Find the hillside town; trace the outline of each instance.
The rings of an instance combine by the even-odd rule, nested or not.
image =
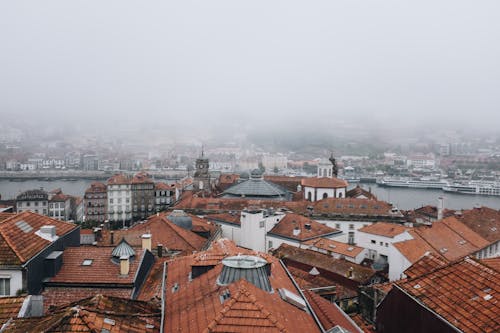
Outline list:
[[[14,200],[2,201],[0,216],[0,332],[98,331],[103,332],[247,332],[253,331],[330,332],[497,332],[499,327],[500,210],[479,206],[466,210],[447,209],[442,202],[412,210],[401,210],[364,189],[338,177],[338,166],[334,157],[320,159],[315,176],[291,176],[268,174],[257,168],[246,174],[210,172],[210,161],[202,152],[196,160],[193,174],[173,183],[155,181],[147,171],[115,174],[105,181],[92,183],[81,198],[67,195],[60,190],[32,189],[19,194]]]

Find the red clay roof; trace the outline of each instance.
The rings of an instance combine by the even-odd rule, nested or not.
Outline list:
[[[490,244],[489,242],[463,224],[454,217],[450,217],[435,222],[430,226],[422,226],[408,231],[414,239],[401,242],[392,243],[398,250],[402,254],[412,263],[418,260],[427,252],[431,252],[439,256],[448,261],[452,261],[474,253],[482,249]]]
[[[363,227],[358,230],[360,232],[392,238],[403,233],[404,232],[409,229],[409,228],[399,224],[383,222],[378,222],[373,224]]]
[[[437,268],[448,264],[448,261],[444,259],[436,254],[431,252],[427,252],[418,260],[411,266],[403,272],[410,278],[414,278],[429,272]]]
[[[498,272],[500,272],[500,257],[496,257],[494,258],[489,258],[481,259],[480,261],[486,265],[492,268]]]
[[[318,239],[313,239],[305,242],[304,244],[309,246],[310,250],[312,246],[323,250],[328,251],[349,257],[355,257],[361,253],[364,249],[364,248],[325,238],[316,238]]]
[[[99,294],[127,299],[131,299],[133,290],[130,288],[110,288],[88,287],[45,287],[42,293],[43,297],[44,313],[47,313],[55,307],[59,307],[86,298],[92,297]]]
[[[56,227],[56,235],[60,237],[79,227],[75,224],[60,221],[28,211],[12,216],[0,223],[0,265],[19,265],[25,263],[52,243],[51,242],[35,234],[42,226],[51,225]]]
[[[297,240],[302,242],[310,239],[319,237],[338,232],[336,229],[332,228],[308,218],[297,214],[289,213],[276,224],[268,233],[271,234]],[[294,235],[294,229],[299,231],[298,235]]]
[[[15,332],[65,332],[69,333],[90,332],[109,332],[113,333],[124,332],[132,333],[153,332],[159,332],[160,320],[161,314],[157,307],[152,306],[145,302],[135,301],[108,296],[98,295],[94,297],[80,300],[63,307],[55,309],[44,317],[34,318],[20,318],[13,321],[6,327],[5,331],[10,333]]]
[[[239,211],[238,213],[228,213],[210,214],[205,216],[206,219],[216,222],[221,221],[234,224],[237,225],[241,225],[240,215]]]
[[[301,184],[303,187],[324,188],[346,188],[349,184],[344,180],[336,178],[321,177],[321,178],[312,177],[310,178],[306,178],[302,179]]]
[[[227,286],[219,286],[216,281],[222,269],[220,261],[216,263],[214,268],[190,281],[188,277],[191,270],[191,264],[195,257],[199,260],[204,261],[204,251],[195,255],[179,258],[169,263],[166,287],[166,311],[165,332],[257,332],[319,332],[319,329],[309,314],[282,300],[276,288],[285,288],[298,294],[292,282],[276,258],[262,254],[271,265],[271,273],[269,277],[274,293],[267,293],[242,279]],[[247,250],[238,248],[225,239],[215,242],[216,249],[214,255],[235,255],[240,252],[250,252]],[[225,290],[229,290],[229,296],[223,303],[220,296]],[[211,256],[209,262],[213,262],[215,257]],[[174,285],[178,287],[173,289]]]
[[[63,255],[63,264],[60,270],[55,277],[50,278],[48,284],[85,284],[91,285],[94,284],[116,284],[127,285],[133,283],[143,256],[144,250],[138,248],[134,249],[136,253],[134,260],[130,260],[130,267],[129,274],[125,276],[120,275],[120,263],[115,263],[111,260],[114,247],[105,247],[81,246],[79,247],[69,247],[64,250]],[[87,266],[81,265],[85,259],[91,259],[92,263]]]
[[[0,329],[9,319],[17,317],[25,299],[25,296],[19,296],[15,297],[0,297]]]
[[[335,303],[331,303],[325,299],[313,292],[308,290],[307,289],[304,293],[314,311],[318,317],[324,329],[328,330],[334,327],[339,326],[347,330],[352,333],[356,333],[357,332],[362,333],[363,331],[350,319],[348,315],[341,310]]]
[[[169,185],[163,182],[158,182],[156,183],[155,184],[155,190],[168,191],[175,191],[175,187],[171,185]]]
[[[8,213],[0,212],[0,223],[4,220],[5,220],[17,214],[15,213]]]
[[[147,221],[143,223],[139,223],[127,230],[114,230],[114,246],[123,238],[132,246],[142,246],[142,235],[147,233],[151,234],[151,241],[154,248],[161,243],[165,249],[171,250],[180,251],[184,254],[189,254],[195,251],[201,250],[208,240],[191,231],[178,226],[172,223],[164,214],[150,216]],[[111,241],[110,230],[102,230],[102,238],[97,244],[107,246],[111,245]]]
[[[98,182],[93,182],[90,186],[90,187],[86,189],[85,194],[96,193],[103,193],[107,191],[106,185],[104,183]]]
[[[116,174],[109,178],[107,182],[108,185],[126,185],[131,183],[131,179],[125,175],[123,174]]]
[[[463,211],[461,216],[457,216],[458,221],[459,220],[468,227],[487,240],[491,242],[500,240],[500,211],[485,207],[480,207],[469,210]]]
[[[396,283],[396,285],[414,298],[421,304],[438,314],[455,327],[465,332],[497,332],[500,327],[500,303],[497,299],[500,295],[500,276],[498,272],[470,258],[464,259],[415,278]]]
[[[356,187],[346,192],[346,197],[354,198],[358,198],[363,196],[367,199],[373,200],[377,200],[377,197],[370,191],[368,191],[362,188],[358,185]]]
[[[132,180],[131,181],[132,184],[141,184],[150,183],[154,183],[154,182],[146,173],[142,173],[142,172],[133,176]]]

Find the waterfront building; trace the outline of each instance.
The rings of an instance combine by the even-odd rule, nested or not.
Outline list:
[[[84,198],[84,220],[87,222],[93,222],[97,224],[103,223],[107,218],[107,188],[105,184],[99,182],[95,182],[85,191]]]
[[[155,205],[155,212],[159,212],[165,210],[175,202],[175,185],[172,186],[162,182],[155,183],[154,195]]]
[[[66,221],[70,220],[71,210],[71,202],[72,198],[68,195],[63,194],[60,188],[51,192],[49,197],[48,208],[48,216],[57,220]]]
[[[155,185],[153,181],[147,174],[143,173],[137,173],[131,180],[130,185],[132,204],[132,219],[135,221],[142,220],[146,218],[155,212]]]
[[[81,163],[82,169],[88,171],[92,171],[99,170],[99,160],[97,156],[98,155],[90,154],[86,154],[81,156]]]
[[[132,219],[132,201],[131,178],[121,174],[117,174],[110,178],[107,182],[108,216],[108,220],[116,227],[122,227],[129,226]]]
[[[44,215],[48,215],[48,202],[49,196],[47,192],[42,189],[35,189],[26,191],[20,194],[16,198],[16,208],[18,213],[29,211],[39,214]]]

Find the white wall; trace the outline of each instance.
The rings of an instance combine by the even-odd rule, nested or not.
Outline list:
[[[304,189],[304,198],[305,200],[309,200],[309,193],[311,193],[311,201],[313,202],[318,201],[323,199],[323,195],[326,193],[327,194],[327,198],[345,198],[346,194],[346,188],[334,188],[336,189],[328,188],[316,188],[305,186]]]
[[[358,230],[363,227],[373,224],[372,222],[362,221],[348,221],[326,220],[315,220],[328,226],[342,231],[342,234],[335,237],[335,240],[341,242],[348,243],[348,232],[354,232],[354,243],[358,245]]]
[[[241,245],[241,227],[236,225],[222,224],[224,223],[215,222],[218,223],[221,227],[222,233],[222,237],[232,240],[236,245]]]
[[[412,263],[398,251],[396,247],[391,244],[389,247],[389,280],[392,281],[398,280],[405,277],[403,274],[404,271],[412,265]]]
[[[15,296],[17,291],[22,289],[23,287],[22,275],[22,271],[18,270],[0,270],[0,278],[10,278],[10,296]]]
[[[241,212],[241,246],[247,248],[252,249],[258,251],[264,252],[266,248],[265,240],[266,230],[266,222],[263,215],[263,212],[261,211],[253,213],[246,211]]]

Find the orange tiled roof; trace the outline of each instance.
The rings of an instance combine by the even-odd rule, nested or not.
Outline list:
[[[312,177],[310,178],[306,178],[302,179],[301,184],[301,185],[306,187],[321,188],[346,188],[349,184],[344,180],[336,178],[320,177],[322,178]]]
[[[288,259],[300,263],[302,263],[334,273],[341,276],[347,276],[349,270],[353,273],[350,279],[359,283],[364,283],[370,280],[375,273],[373,269],[340,259],[336,259],[328,255],[314,251],[303,249],[283,243],[279,248],[275,250],[274,254],[279,257]]]
[[[301,241],[305,241],[314,238],[340,232],[336,229],[332,228],[308,218],[294,213],[288,213],[267,233]],[[294,230],[298,230],[300,231],[298,235],[294,235]],[[306,227],[307,224],[311,227]]]
[[[51,197],[49,201],[54,202],[63,202],[70,199],[71,197],[68,195],[62,193],[58,193]]]
[[[334,302],[333,304],[328,301],[310,290],[306,290],[304,293],[314,311],[318,317],[324,329],[328,330],[334,327],[339,326],[347,330],[352,333],[362,333],[362,331]]]
[[[158,244],[162,244],[165,249],[179,251],[185,254],[189,254],[193,251],[197,251],[201,250],[208,240],[194,233],[193,231],[185,229],[172,223],[164,214],[150,216],[146,222],[137,224],[127,230],[117,230],[113,231],[114,235],[114,245],[117,245],[119,241],[123,238],[132,246],[142,247],[142,235],[147,233],[151,234],[151,241],[152,247],[156,247]],[[108,246],[112,245],[110,231],[108,230],[102,230],[102,239],[98,241],[98,245],[103,246]]]
[[[275,291],[271,294],[242,279],[227,286],[219,286],[216,281],[222,269],[220,261],[216,263],[214,268],[190,281],[187,277],[191,271],[191,265],[195,256],[199,260],[204,261],[204,253],[199,253],[195,255],[179,258],[168,263],[168,270],[166,288],[166,303],[165,316],[170,319],[165,321],[164,332],[249,332],[253,331],[264,332],[292,332],[296,331],[305,332],[320,332],[318,328],[310,315],[281,299],[276,289],[284,288],[297,293],[292,282],[289,278],[277,259],[270,256],[264,255],[271,266],[270,282]],[[215,242],[215,254],[235,255],[240,252],[248,252],[248,250],[235,247],[234,243],[224,239]],[[220,294],[225,290],[229,290],[229,296],[225,301],[221,302]],[[210,263],[215,259],[211,255]]]
[[[311,247],[313,246],[317,248],[335,253],[349,257],[355,257],[361,253],[364,249],[364,248],[325,238],[316,238],[318,239],[313,239],[305,242],[304,244]]]
[[[484,238],[491,242],[500,240],[500,211],[485,207],[480,207],[469,210],[463,211],[461,216],[457,216],[457,219],[471,229]]]
[[[44,309],[44,313],[47,313],[55,307],[59,307],[86,298],[92,297],[98,294],[109,296],[131,299],[133,290],[130,288],[110,288],[88,287],[75,287],[45,287],[43,292],[42,292]]]
[[[427,252],[418,260],[411,266],[406,270],[404,272],[409,278],[413,278],[422,275],[431,271],[437,268],[448,264],[448,261],[434,253],[430,252]]]
[[[131,183],[131,179],[125,175],[123,174],[116,174],[109,178],[107,182],[108,185],[126,185]]]
[[[434,222],[431,226],[423,226],[410,230],[409,233],[414,239],[401,242],[392,243],[398,250],[402,254],[412,263],[418,260],[427,252],[431,252],[439,256],[448,261],[452,261],[474,253],[489,245],[489,242],[463,224],[454,217],[449,217],[442,220]]]
[[[370,191],[368,191],[362,188],[358,185],[356,187],[346,192],[346,197],[357,198],[363,196],[371,200],[377,200],[377,197]]]
[[[399,224],[383,222],[378,222],[361,228],[357,231],[364,232],[370,234],[388,237],[393,238],[409,229],[409,228]]]
[[[133,176],[130,182],[133,184],[141,184],[150,183],[154,183],[152,179],[145,173],[141,172]]]
[[[500,272],[500,257],[496,257],[494,258],[489,258],[481,259],[480,261],[486,265],[492,268],[498,272]]]
[[[35,234],[42,226],[51,225],[56,227],[56,235],[60,237],[78,228],[78,226],[74,224],[60,221],[28,211],[26,211],[12,216],[0,223],[0,265],[19,265],[25,263],[52,243],[51,242]]]
[[[156,302],[161,300],[161,289],[163,276],[164,264],[168,258],[165,257],[161,258],[156,258],[156,260],[151,268],[146,280],[144,283],[137,296],[137,300]]]
[[[8,213],[0,212],[0,223],[4,220],[5,220],[17,214],[15,213]]]
[[[9,319],[17,317],[25,299],[25,296],[19,296],[15,297],[0,297],[0,329]]]
[[[96,193],[102,193],[107,191],[106,186],[104,183],[98,182],[93,182],[90,186],[90,187],[86,189],[85,194]]]
[[[105,247],[82,246],[78,247],[69,247],[64,250],[63,255],[63,264],[59,272],[46,283],[49,285],[57,285],[86,284],[91,285],[95,283],[98,284],[129,285],[133,283],[144,253],[144,250],[137,248],[135,250],[136,254],[134,259],[130,261],[129,275],[125,276],[120,275],[120,263],[115,263],[111,260],[114,247]],[[85,259],[91,259],[92,263],[87,266],[81,265]]]
[[[65,332],[69,333],[86,332],[108,332],[112,333],[125,332],[131,333],[154,332],[159,332],[160,320],[161,314],[157,307],[152,306],[145,302],[135,301],[108,296],[97,295],[93,297],[80,300],[63,307],[55,309],[44,317],[34,318],[19,318],[9,323],[4,332],[14,333],[35,332]]]
[[[206,219],[217,222],[217,221],[221,221],[234,224],[239,225],[241,224],[240,215],[240,213],[220,213],[218,214],[210,214],[204,217],[206,218]]]
[[[159,182],[155,183],[155,190],[168,191],[174,191],[175,189],[175,187],[171,185],[169,185],[163,182]]]
[[[417,300],[417,302],[436,313],[453,326],[464,332],[497,332],[500,327],[500,303],[497,299],[500,295],[500,276],[497,271],[493,270],[477,261],[469,258],[464,259],[415,278],[396,283],[396,285]]]

